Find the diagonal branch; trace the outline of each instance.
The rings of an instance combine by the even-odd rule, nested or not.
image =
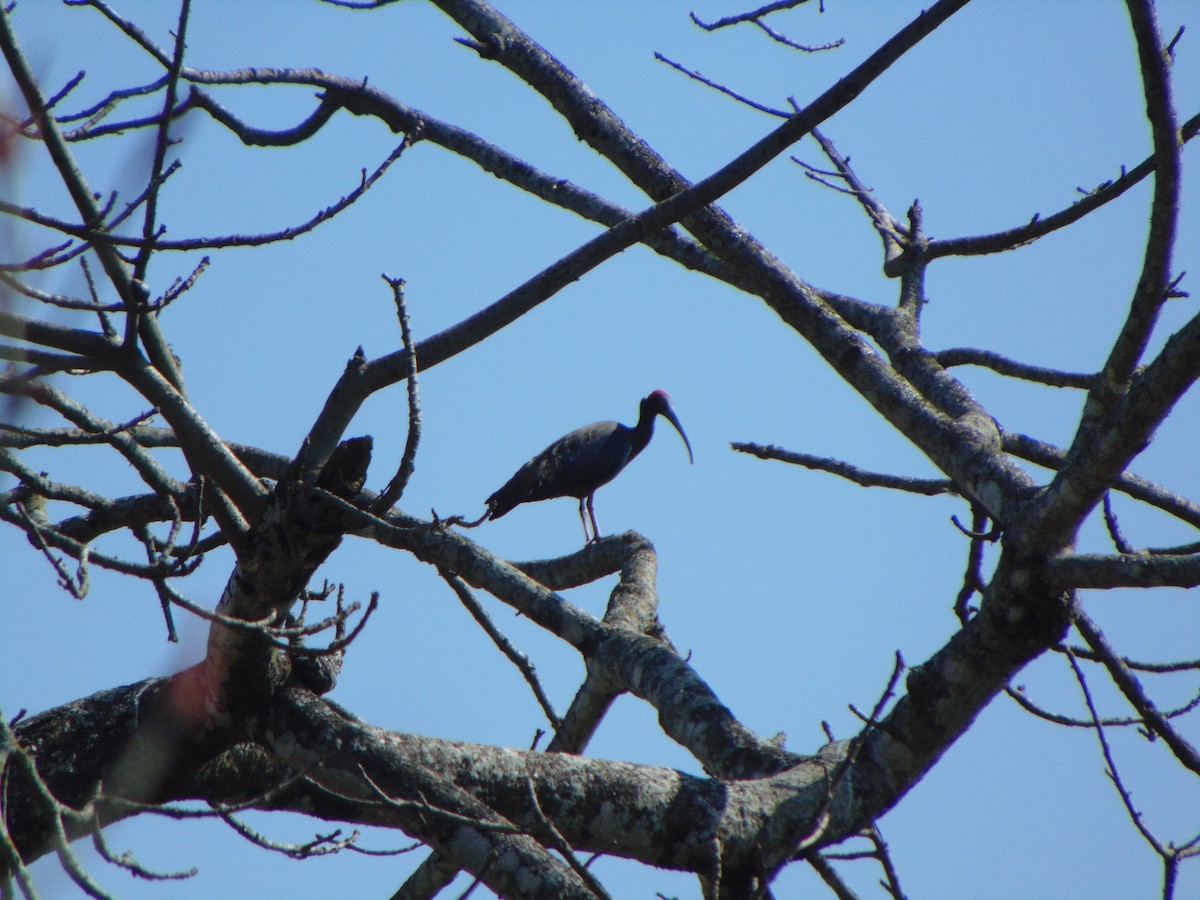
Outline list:
[[[1174,336],[1154,364],[1160,368],[1153,376],[1147,371],[1137,378],[1138,383],[1150,383],[1149,389],[1138,392],[1143,402],[1135,404],[1130,385],[1171,287],[1171,260],[1176,236],[1180,182],[1180,157],[1175,114],[1171,98],[1169,60],[1163,47],[1151,0],[1126,0],[1136,42],[1154,148],[1155,180],[1143,265],[1125,323],[1088,396],[1082,419],[1063,466],[1031,515],[1036,527],[1030,529],[1029,538],[1034,543],[1063,546],[1115,477],[1143,447],[1149,435],[1200,371],[1200,360],[1168,359],[1182,351],[1195,353],[1200,339],[1200,321],[1194,319]]]
[[[1003,252],[1029,244],[1053,232],[1066,227],[1121,196],[1156,170],[1158,156],[1152,155],[1130,170],[1123,167],[1120,177],[1104,183],[1070,206],[1047,216],[1035,215],[1027,224],[992,234],[930,241],[926,257],[930,260],[950,256],[969,256]],[[1187,121],[1181,129],[1181,140],[1185,143],[1200,134],[1200,113]]]
[[[1163,486],[1130,472],[1123,472],[1112,482],[1112,488],[1161,510],[1200,529],[1200,505]],[[1006,431],[1002,437],[1002,445],[1005,452],[1055,471],[1062,468],[1067,452],[1053,445],[1023,434]]]
[[[1084,639],[1107,669],[1114,682],[1143,720],[1147,728],[1160,737],[1184,766],[1195,773],[1200,774],[1200,754],[1161,714],[1154,703],[1145,693],[1137,677],[1118,655],[1096,623],[1081,610],[1077,610],[1073,617],[1073,623]]]
[[[551,725],[556,730],[561,727],[562,721],[555,711],[552,703],[537,677],[536,670],[526,654],[516,649],[504,634],[496,626],[483,607],[464,582],[454,574],[439,567],[437,572],[451,588],[464,606],[497,647],[517,668],[529,686]]]
[[[402,346],[407,356],[408,370],[405,374],[408,398],[408,428],[405,446],[397,471],[382,493],[371,503],[372,512],[383,513],[390,509],[401,497],[415,468],[415,458],[421,435],[421,414],[417,382],[418,360],[412,337],[410,322],[404,297],[404,279],[383,276],[384,280],[391,286],[401,332]]]
[[[841,155],[833,144],[816,128],[811,133],[848,187],[850,192],[858,201],[871,220],[883,244],[885,273],[891,276],[899,274],[897,263],[908,243],[904,225],[893,217],[869,188],[859,179],[846,158]]]
[[[930,496],[957,493],[953,483],[945,479],[922,479],[871,472],[840,460],[791,451],[772,445],[762,445],[754,443],[734,442],[730,446],[736,451],[753,455],[761,459],[776,460],[834,474],[865,487],[882,487]]]

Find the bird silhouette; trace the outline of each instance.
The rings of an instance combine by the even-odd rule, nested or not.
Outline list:
[[[655,418],[660,415],[667,419],[679,433],[689,453],[689,460],[694,463],[691,445],[665,391],[656,390],[642,400],[637,424],[632,427],[613,421],[602,421],[579,428],[557,440],[523,466],[498,490],[485,501],[488,511],[484,519],[498,519],[520,504],[567,496],[579,499],[579,511],[586,544],[600,538],[594,510],[594,495],[597,489],[615,478],[646,446],[652,437]],[[591,534],[587,531],[590,517]]]

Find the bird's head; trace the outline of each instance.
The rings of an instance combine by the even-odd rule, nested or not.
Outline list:
[[[641,401],[641,407],[643,415],[661,415],[669,421],[682,438],[689,454],[689,461],[694,464],[694,457],[690,442],[672,406],[669,395],[663,390],[659,389],[654,391]]]

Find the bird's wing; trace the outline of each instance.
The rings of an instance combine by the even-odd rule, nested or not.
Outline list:
[[[563,437],[531,462],[538,464],[537,496],[529,499],[545,499],[564,496],[584,497],[614,478],[628,462],[631,444],[625,427],[616,422],[605,421],[586,426]]]
[[[566,496],[583,497],[614,477],[629,459],[628,429],[615,422],[600,422],[578,429],[559,439],[521,467],[509,480],[486,501],[492,519],[499,518],[519,504]]]

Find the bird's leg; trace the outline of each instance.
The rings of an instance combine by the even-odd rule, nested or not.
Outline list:
[[[579,513],[584,532],[585,540],[585,546],[592,541],[589,535],[587,521],[585,515],[585,498],[580,498],[579,503]]]
[[[586,499],[587,510],[591,521],[592,529],[592,541],[598,541],[600,538],[599,530],[594,511],[594,494],[590,494]],[[586,534],[586,526],[585,531]]]

